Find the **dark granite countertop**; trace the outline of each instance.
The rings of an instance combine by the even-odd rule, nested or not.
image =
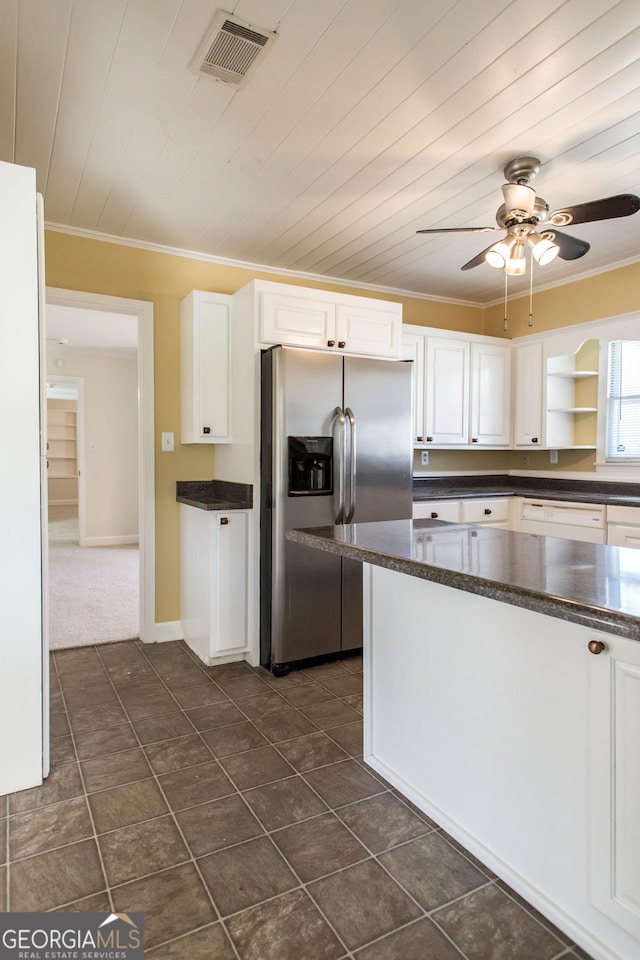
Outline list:
[[[485,497],[519,496],[533,498],[617,505],[640,506],[640,483],[588,480],[577,480],[500,475],[488,476],[454,476],[430,478],[415,478],[413,485],[413,501],[440,499],[459,499]]]
[[[176,481],[176,498],[177,502],[189,505],[203,510],[212,511],[244,510],[253,508],[253,485],[236,483],[214,479],[209,481]]]
[[[570,622],[640,641],[640,579],[638,575],[639,553],[631,549],[508,531],[502,529],[429,520],[397,520],[287,531],[287,538],[306,545],[521,607]]]

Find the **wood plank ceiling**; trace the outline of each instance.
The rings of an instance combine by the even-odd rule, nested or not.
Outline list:
[[[0,159],[36,167],[48,223],[251,263],[479,305],[500,299],[505,277],[485,264],[461,273],[460,266],[492,241],[481,234],[416,237],[418,227],[492,225],[501,200],[502,168],[510,158],[531,154],[542,159],[542,169],[534,185],[552,209],[621,192],[640,193],[640,5],[637,0],[245,0],[227,0],[224,10],[278,36],[244,89],[198,75],[190,67],[217,10],[215,0],[0,0]],[[551,284],[639,259],[640,214],[630,218],[582,225],[569,231],[593,245],[584,259],[536,268],[536,285]],[[529,279],[517,277],[510,290],[524,292]]]

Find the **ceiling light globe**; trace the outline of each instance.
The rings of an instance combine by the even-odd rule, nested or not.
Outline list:
[[[536,245],[533,251],[533,255],[538,263],[541,265],[545,265],[551,262],[558,255],[559,251],[558,245],[549,240],[542,238],[541,243]]]
[[[485,261],[491,266],[498,269],[502,269],[505,265],[505,257],[500,253],[498,249],[492,248],[485,253]]]

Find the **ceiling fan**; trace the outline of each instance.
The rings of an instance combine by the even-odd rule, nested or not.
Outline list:
[[[542,265],[550,262],[557,256],[565,260],[575,260],[585,255],[590,249],[589,243],[555,229],[569,225],[623,217],[635,214],[640,208],[640,198],[632,194],[622,194],[558,209],[550,213],[548,205],[529,184],[540,171],[540,161],[532,156],[512,159],[504,168],[505,183],[502,187],[504,202],[496,212],[497,227],[430,228],[418,230],[418,234],[469,232],[485,233],[506,230],[506,235],[463,265],[461,270],[468,270],[484,262],[501,269],[508,275],[516,276],[526,273],[525,249],[529,247],[535,260]]]

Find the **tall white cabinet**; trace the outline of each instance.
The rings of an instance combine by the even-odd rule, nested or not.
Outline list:
[[[4,437],[5,469],[0,471],[0,510],[2,518],[2,536],[0,540],[0,607],[2,614],[0,645],[0,795],[41,784],[46,752],[44,741],[48,695],[47,660],[43,624],[43,575],[41,469],[41,431],[39,345],[38,231],[35,170],[0,162],[0,289],[2,300],[0,319],[4,348],[0,353],[0,406],[4,412]]]

